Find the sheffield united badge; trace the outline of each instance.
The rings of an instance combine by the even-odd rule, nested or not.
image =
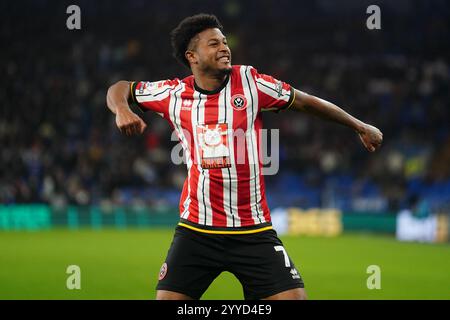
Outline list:
[[[231,97],[231,101],[232,107],[236,110],[244,110],[247,106],[247,100],[244,95],[240,94],[236,94]]]

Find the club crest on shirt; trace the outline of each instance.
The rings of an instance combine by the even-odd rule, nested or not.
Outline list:
[[[163,265],[162,265],[160,270],[158,279],[160,280],[164,279],[165,275],[166,277],[167,271],[167,263],[164,262]]]
[[[244,95],[240,94],[236,94],[231,97],[231,101],[232,107],[236,110],[244,110],[247,106],[247,100]]]

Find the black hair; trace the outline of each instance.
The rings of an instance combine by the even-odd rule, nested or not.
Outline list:
[[[189,68],[190,66],[188,61],[185,56],[185,53],[192,38],[193,38],[199,33],[207,29],[212,28],[219,28],[223,33],[223,27],[215,15],[201,13],[196,15],[188,17],[181,21],[177,27],[171,31],[171,40],[173,51],[173,56],[182,64]]]

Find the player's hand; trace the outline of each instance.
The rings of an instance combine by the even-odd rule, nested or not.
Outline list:
[[[383,135],[381,131],[377,128],[373,126],[366,124],[364,124],[362,128],[358,131],[359,136],[362,142],[365,147],[369,152],[373,152],[380,147],[383,139]]]
[[[128,136],[142,134],[147,126],[143,120],[129,109],[120,109],[120,111],[118,110],[116,114],[116,124],[120,131]]]

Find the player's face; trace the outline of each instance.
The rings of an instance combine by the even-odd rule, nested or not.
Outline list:
[[[231,52],[228,46],[226,38],[219,29],[215,28],[207,29],[198,34],[195,45],[194,50],[192,50],[191,62],[195,63],[201,71],[217,74],[225,74],[230,72],[232,68],[231,61]]]

